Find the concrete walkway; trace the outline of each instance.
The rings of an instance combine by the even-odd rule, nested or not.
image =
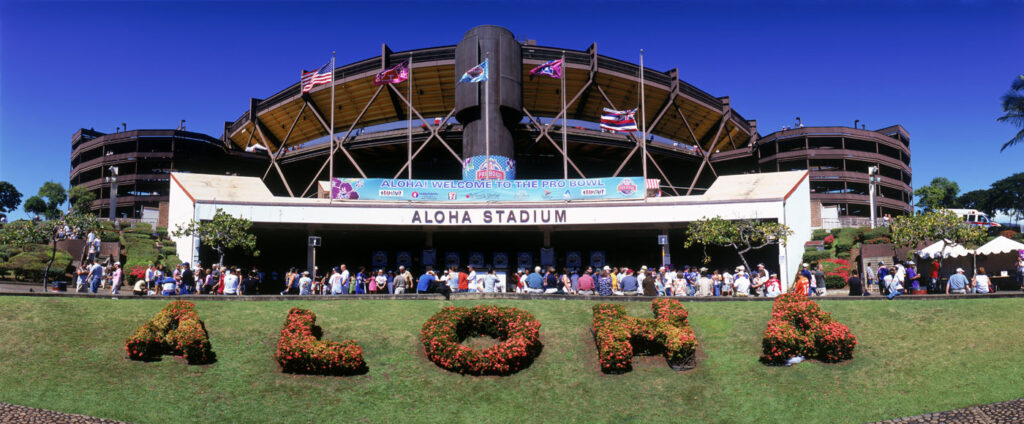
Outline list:
[[[124,422],[75,414],[70,414],[4,403],[0,403],[0,424],[40,424],[47,423],[92,424],[117,424]]]
[[[975,424],[1015,424],[1024,423],[1024,399],[1008,401],[942,412],[882,421],[875,424],[888,424],[893,423],[912,424],[952,423]]]

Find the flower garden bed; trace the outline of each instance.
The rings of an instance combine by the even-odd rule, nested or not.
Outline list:
[[[426,321],[421,330],[421,340],[428,358],[442,368],[463,374],[476,375],[510,375],[528,367],[540,353],[543,347],[539,335],[540,322],[530,313],[517,308],[482,305],[471,308],[457,307],[446,307]],[[501,342],[483,350],[473,349],[461,343],[470,336],[489,336],[497,339]]]
[[[321,328],[315,324],[316,316],[313,312],[299,308],[292,308],[289,312],[279,338],[275,357],[284,372],[299,374],[326,375],[353,375],[365,373],[368,369],[363,358],[363,350],[355,340],[336,342],[320,340],[322,333]]]
[[[778,297],[773,304],[772,316],[763,335],[761,361],[768,364],[779,365],[785,364],[790,358],[801,356],[809,359],[813,358],[825,362],[838,362],[851,359],[857,343],[856,338],[845,325],[836,322],[828,312],[822,311],[817,303],[800,294],[788,293]]]
[[[190,364],[203,364],[212,363],[215,358],[204,323],[198,318],[194,302],[179,300],[168,304],[152,319],[135,331],[133,335],[126,340],[125,348],[128,358],[134,360],[149,361],[158,360],[163,354],[179,355]]]
[[[623,373],[632,369],[632,356],[637,355],[646,355],[663,354],[670,367],[676,370],[694,369],[697,343],[695,336],[687,321],[688,313],[678,300],[658,298],[651,303],[655,319],[644,319],[627,316],[623,305],[606,303],[595,305],[593,309],[593,332],[602,371],[606,373]]]

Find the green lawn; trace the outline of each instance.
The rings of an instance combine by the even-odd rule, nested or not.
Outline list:
[[[772,305],[767,302],[726,302],[684,303],[701,346],[696,371],[672,372],[660,357],[641,359],[631,373],[609,376],[600,373],[590,332],[592,301],[458,301],[457,305],[496,304],[528,309],[540,320],[544,351],[531,367],[511,377],[466,377],[444,371],[425,359],[417,338],[421,324],[448,301],[362,301],[198,302],[197,309],[208,330],[218,361],[210,366],[190,366],[170,357],[149,364],[124,360],[123,339],[152,316],[166,303],[161,301],[24,297],[0,297],[0,401],[142,423],[239,422],[565,422],[862,422],[939,411],[1024,397],[1024,299],[990,299],[947,301],[822,301],[822,306],[853,331],[859,341],[854,360],[840,364],[803,363],[795,367],[768,367],[759,363],[760,339]],[[279,330],[290,306],[314,310],[328,339],[356,338],[364,348],[369,374],[355,377],[312,377],[281,374],[272,356]],[[649,303],[627,303],[631,315],[651,317]]]

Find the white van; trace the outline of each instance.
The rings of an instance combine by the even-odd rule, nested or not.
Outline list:
[[[973,209],[948,209],[951,211],[962,217],[965,222],[973,226],[986,228],[995,227],[1000,227],[1000,224],[994,222],[983,212]]]

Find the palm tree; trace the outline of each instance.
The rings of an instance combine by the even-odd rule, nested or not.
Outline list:
[[[1011,90],[1002,97],[1002,106],[1005,114],[997,119],[998,122],[1008,122],[1022,129],[1011,139],[1002,146],[1001,152],[1009,147],[1019,143],[1024,142],[1024,75],[1018,75],[1011,85]]]

